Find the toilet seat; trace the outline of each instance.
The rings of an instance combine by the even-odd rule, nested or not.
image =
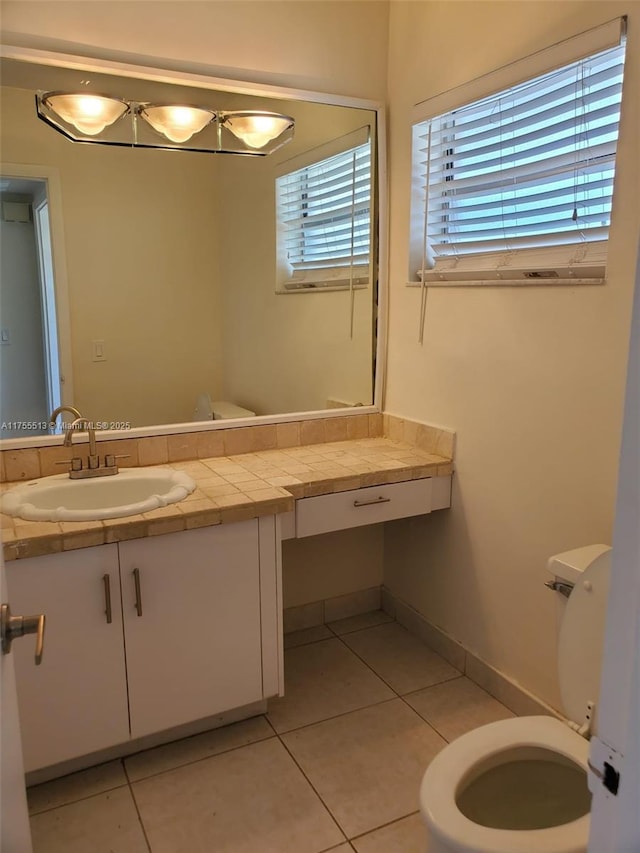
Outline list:
[[[571,760],[587,772],[589,742],[554,717],[532,716],[503,720],[480,727],[455,740],[433,759],[424,775],[420,791],[421,814],[433,834],[449,849],[464,853],[508,853],[576,853],[587,849],[590,818],[589,814],[569,823],[544,829],[528,830],[504,830],[485,827],[470,820],[461,813],[456,802],[456,796],[460,785],[476,765],[499,753],[522,747],[536,747],[552,751]]]

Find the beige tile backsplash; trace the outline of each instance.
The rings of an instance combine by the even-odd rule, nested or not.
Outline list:
[[[414,445],[424,452],[453,457],[455,433],[450,430],[419,423],[387,414],[365,414],[282,423],[166,435],[162,435],[100,442],[99,450],[125,457],[117,461],[120,467],[127,468],[143,465],[160,465],[197,459],[209,459],[219,456],[229,456],[355,439],[384,437]],[[0,451],[0,482],[17,482],[61,473],[65,468],[61,464],[73,454],[70,448],[56,446]],[[81,448],[87,442],[77,442]]]
[[[113,440],[99,443],[100,452],[128,456],[118,461],[119,467],[147,466],[250,453],[351,439],[378,437],[382,435],[382,414],[364,414],[293,422],[139,438]],[[0,451],[0,482],[16,482],[64,472],[64,466],[56,464],[70,458],[76,452],[59,444],[54,446]],[[86,441],[84,436],[77,444],[84,454]]]

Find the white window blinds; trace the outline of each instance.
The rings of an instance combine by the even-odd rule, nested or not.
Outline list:
[[[414,125],[414,217],[420,220],[422,242],[417,252],[414,246],[412,277],[428,281],[482,278],[529,279],[603,278],[610,217],[624,65],[624,46],[617,46]]]
[[[371,143],[367,141],[275,178],[278,215],[280,269],[284,271],[284,288],[294,289],[369,283],[371,219]]]

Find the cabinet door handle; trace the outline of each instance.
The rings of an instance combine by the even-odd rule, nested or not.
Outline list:
[[[379,496],[371,500],[365,501],[354,500],[353,505],[355,507],[362,507],[367,506],[389,502],[391,502],[391,498],[382,496]]]
[[[140,572],[138,568],[133,569],[133,575],[134,579],[136,600],[135,601],[135,606],[137,613],[138,617],[142,617],[142,602],[141,593]]]
[[[112,622],[112,608],[111,599],[110,580],[110,576],[107,572],[103,576],[103,580],[105,599],[105,606],[106,622],[111,625]]]

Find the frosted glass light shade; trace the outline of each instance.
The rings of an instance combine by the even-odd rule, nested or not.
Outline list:
[[[223,118],[223,124],[238,138],[251,148],[261,148],[280,135],[294,124],[294,120],[290,117],[278,114],[265,112],[234,112],[225,114]]]
[[[44,104],[64,121],[74,126],[82,133],[89,135],[96,135],[125,115],[129,108],[126,102],[118,98],[88,93],[61,93],[54,92],[45,94],[42,98]]]
[[[139,113],[145,121],[158,132],[174,142],[179,143],[187,141],[195,134],[203,130],[215,117],[215,113],[209,109],[179,105],[155,105],[149,104],[141,107]]]

